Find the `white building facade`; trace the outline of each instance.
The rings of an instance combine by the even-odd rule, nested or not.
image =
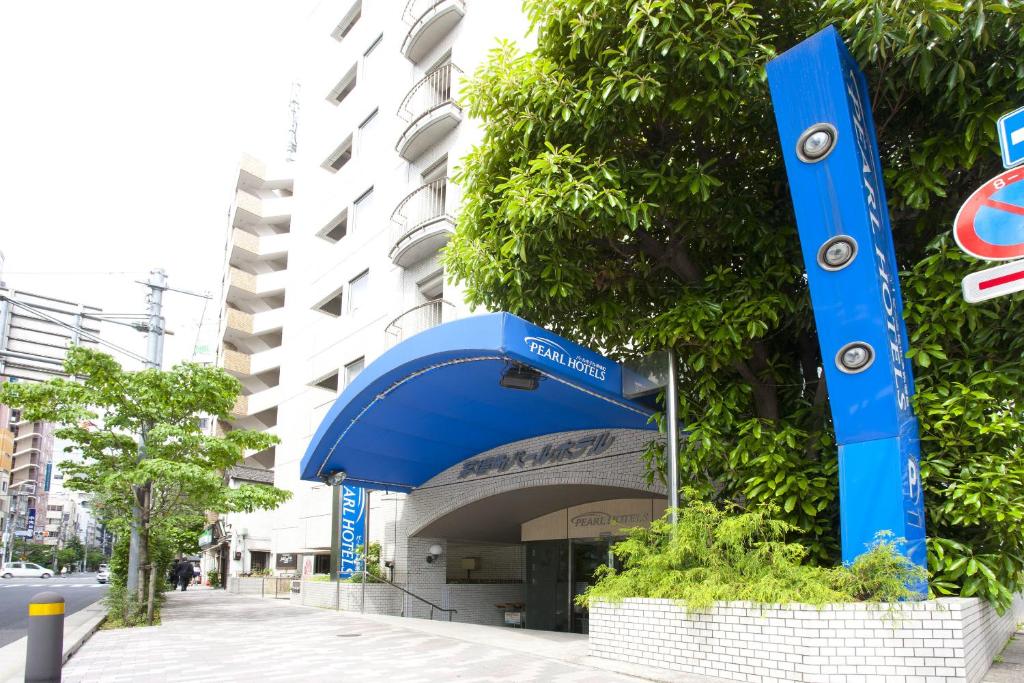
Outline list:
[[[328,573],[330,564],[332,505],[330,487],[299,480],[299,461],[326,411],[351,379],[389,347],[426,328],[469,314],[461,292],[448,281],[437,257],[457,223],[458,190],[448,179],[453,167],[479,137],[479,130],[457,103],[462,74],[472,74],[499,38],[523,41],[528,27],[517,0],[389,0],[323,2],[309,19],[303,42],[308,50],[301,72],[297,158],[292,163],[275,165],[245,158],[240,168],[228,252],[221,364],[242,381],[245,389],[233,416],[232,426],[268,430],[282,439],[274,449],[247,458],[245,465],[273,469],[275,485],[292,491],[295,497],[272,515],[272,553],[301,558],[296,569],[287,561],[281,572]],[[394,508],[394,496],[374,494],[373,505]]]

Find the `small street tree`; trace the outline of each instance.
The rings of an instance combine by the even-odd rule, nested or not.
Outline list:
[[[931,585],[936,593],[984,596],[1005,609],[1024,569],[1024,462],[1021,425],[1024,298],[1019,295],[974,306],[963,303],[958,281],[977,265],[957,251],[948,234],[959,204],[999,168],[994,119],[1020,104],[1024,70],[1024,7],[1019,3],[931,0],[900,3],[869,0],[687,2],[683,0],[525,0],[539,43],[529,54],[502,43],[462,89],[464,103],[485,128],[483,140],[465,159],[457,178],[464,195],[459,227],[444,256],[451,274],[465,283],[470,303],[517,313],[623,360],[666,346],[677,350],[681,367],[680,415],[690,435],[681,449],[681,475],[705,495],[740,502],[775,502],[817,563],[838,561],[837,458],[814,323],[764,68],[768,60],[831,23],[837,26],[868,76],[886,180],[918,384],[914,404],[921,423]],[[649,452],[652,477],[664,472],[663,453]]]
[[[273,435],[247,430],[233,430],[221,436],[208,435],[200,427],[201,416],[226,419],[240,390],[239,382],[221,369],[185,362],[165,371],[151,369],[137,372],[125,371],[111,356],[79,346],[70,350],[63,368],[72,379],[54,379],[41,384],[11,383],[0,385],[0,403],[20,406],[26,418],[57,423],[56,437],[67,440],[83,455],[82,461],[62,464],[66,488],[92,494],[96,512],[119,539],[113,563],[116,583],[125,585],[125,564],[117,559],[125,555],[134,504],[141,508],[139,594],[126,597],[126,617],[146,605],[150,622],[159,577],[175,553],[193,551],[207,511],[249,511],[274,508],[290,497],[290,492],[255,484],[229,489],[223,475],[226,470],[240,462],[247,451],[262,450],[277,442]],[[145,458],[139,458],[139,441],[145,433]],[[148,599],[142,595],[148,579]]]

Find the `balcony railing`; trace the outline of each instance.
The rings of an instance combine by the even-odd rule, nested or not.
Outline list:
[[[446,104],[455,104],[455,79],[462,76],[462,70],[452,63],[446,63],[436,68],[427,74],[411,88],[401,104],[398,113],[403,120],[412,123],[425,115]]]
[[[456,315],[456,308],[452,303],[442,299],[436,299],[417,306],[405,312],[393,320],[387,327],[385,331],[385,344],[389,348],[419,333],[455,319]]]
[[[449,33],[465,14],[465,0],[408,0],[403,11],[403,19],[410,27],[401,47],[401,53],[416,64],[422,59]]]
[[[408,195],[401,201],[392,214],[393,234],[396,242],[400,240],[406,235],[427,224],[443,218],[455,219],[448,209],[447,197],[448,193],[448,183],[447,178],[441,178],[420,187]]]
[[[390,256],[394,263],[404,267],[435,252],[447,243],[449,235],[453,229],[455,220],[450,210],[447,178],[441,178],[420,187],[405,197],[398,205],[391,216],[392,228],[392,244]]]

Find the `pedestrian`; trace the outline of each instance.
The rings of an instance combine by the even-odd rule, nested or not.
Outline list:
[[[182,592],[186,591],[189,584],[192,580],[194,576],[194,571],[192,563],[183,559],[180,565],[177,576],[180,586]]]
[[[201,574],[201,569],[199,565],[195,565],[194,570],[194,585],[202,585]]]

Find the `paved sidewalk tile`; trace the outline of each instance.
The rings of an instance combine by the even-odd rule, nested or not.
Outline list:
[[[1014,637],[997,657],[990,670],[984,679],[984,683],[1019,683],[1024,680],[1024,630],[1019,630]]]
[[[285,601],[263,600],[203,589],[169,594],[159,627],[99,631],[64,667],[63,683],[215,681],[352,681],[362,676],[393,683],[424,681],[542,681],[556,683],[614,683],[641,680],[559,660],[416,630],[347,613],[292,606]]]

